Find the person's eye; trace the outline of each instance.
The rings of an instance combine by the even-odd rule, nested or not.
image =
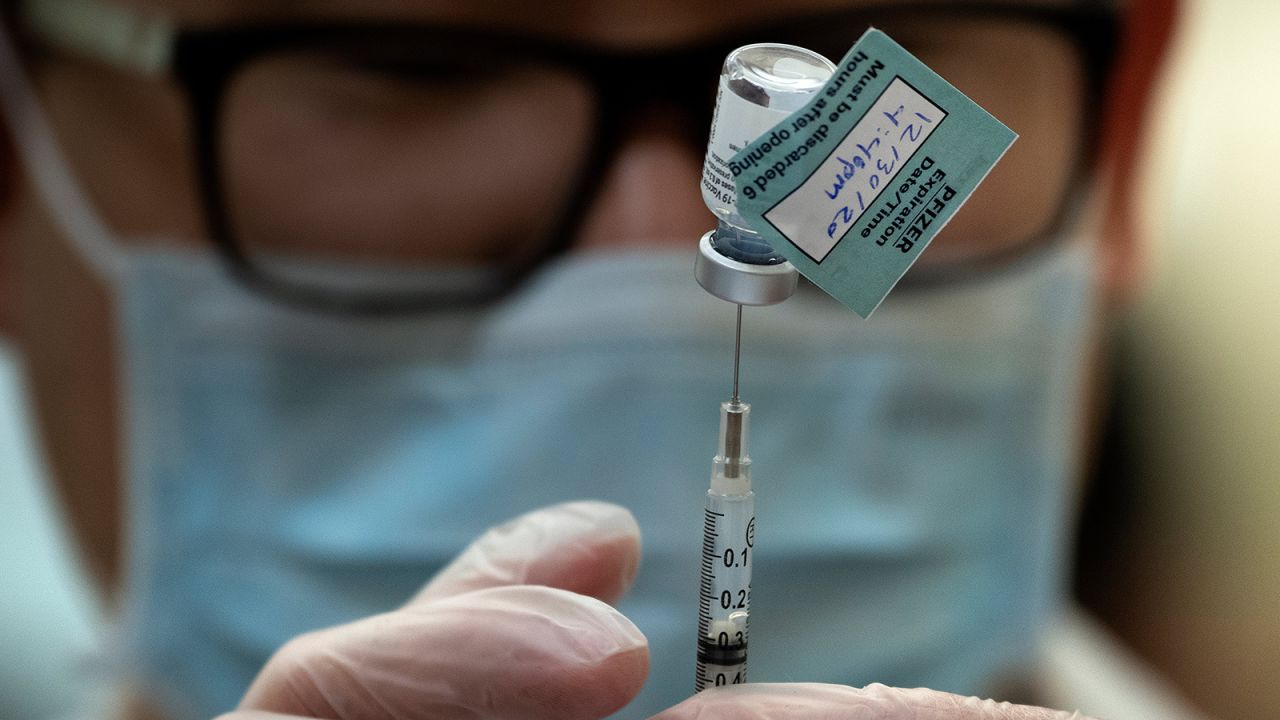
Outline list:
[[[279,254],[429,265],[490,263],[495,257],[527,255],[526,245],[541,242],[568,201],[566,195],[586,155],[596,113],[589,87],[558,69],[529,65],[493,72],[457,71],[440,63],[373,58],[358,62],[306,53],[282,53],[247,65],[229,85],[223,100],[219,129],[220,164],[230,229],[244,251],[257,259]]]

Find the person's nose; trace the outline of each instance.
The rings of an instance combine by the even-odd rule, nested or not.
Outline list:
[[[586,211],[573,244],[573,251],[584,250],[653,247],[687,247],[692,252],[701,234],[714,226],[713,217],[702,202],[700,188],[702,158],[699,145],[690,140],[698,132],[675,110],[651,109],[642,119],[628,128],[605,171],[601,186]]]

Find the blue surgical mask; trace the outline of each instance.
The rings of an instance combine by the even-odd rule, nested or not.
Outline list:
[[[691,282],[689,254],[591,256],[562,261],[498,311],[379,322],[320,317],[279,307],[245,292],[202,255],[153,251],[128,256],[119,285],[131,448],[132,563],[127,604],[134,658],[145,678],[189,702],[194,718],[230,708],[269,653],[294,634],[394,608],[482,529],[536,506],[576,498],[601,498],[632,508],[645,534],[645,560],[635,589],[621,606],[652,641],[653,673],[645,692],[624,717],[643,717],[690,693],[700,510],[730,366],[732,310]],[[815,292],[748,314],[743,393],[752,403],[758,525],[753,607],[752,679],[896,683],[972,692],[1030,655],[1035,630],[1061,595],[1066,487],[1070,481],[1088,262],[1079,248],[1067,248],[964,290],[896,298],[866,323]]]
[[[129,672],[183,717],[208,717],[233,707],[270,652],[296,634],[398,606],[482,529],[535,507],[579,497],[610,500],[632,508],[645,534],[645,558],[634,590],[619,606],[651,640],[653,670],[644,691],[619,717],[640,718],[683,699],[692,691],[702,500],[715,447],[719,404],[729,392],[733,308],[698,289],[691,276],[693,238],[687,252],[573,256],[550,266],[501,307],[391,321],[327,317],[276,305],[239,287],[204,253],[122,242],[103,229],[37,127],[23,141],[27,162],[56,168],[37,184],[65,231],[116,288],[127,426],[129,540],[123,623]],[[751,680],[897,684],[975,693],[1031,657],[1037,631],[1063,597],[1068,498],[1076,457],[1091,292],[1089,244],[1066,241],[1003,271],[944,289],[897,294],[865,323],[817,292],[803,292],[779,306],[746,312],[742,396],[752,404],[757,526],[752,612]]]

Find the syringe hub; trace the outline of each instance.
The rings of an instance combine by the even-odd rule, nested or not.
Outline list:
[[[711,481],[711,491],[716,494],[731,495],[740,495],[751,491],[750,459],[747,446],[748,424],[750,405],[742,402],[723,402],[721,406],[721,419],[718,452],[713,461],[713,469]]]

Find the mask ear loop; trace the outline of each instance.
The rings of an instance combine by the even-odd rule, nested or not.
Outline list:
[[[52,126],[21,67],[9,26],[4,17],[0,14],[0,111],[14,136],[16,151],[34,182],[37,191],[58,230],[73,245],[95,274],[112,285],[124,272],[124,254],[72,171],[53,134]]]

